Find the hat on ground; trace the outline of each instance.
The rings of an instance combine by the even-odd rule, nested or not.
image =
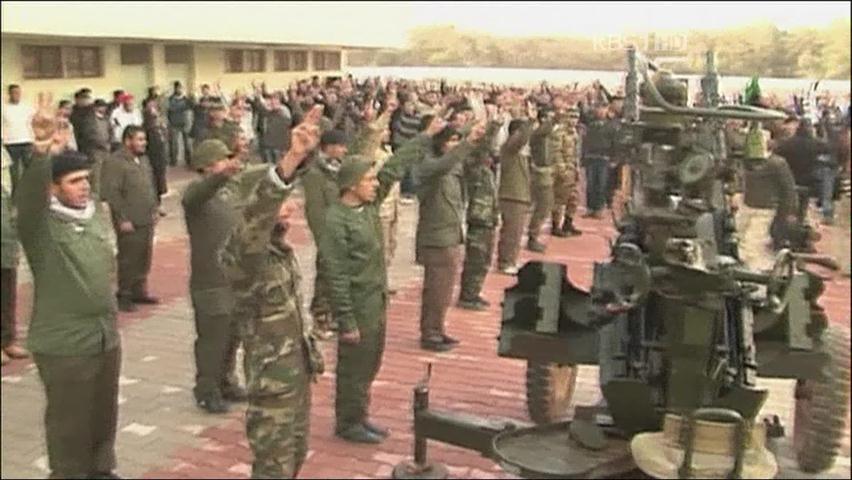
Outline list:
[[[52,178],[55,183],[59,182],[65,175],[78,171],[91,169],[89,160],[87,156],[81,153],[73,151],[66,151],[52,158]]]
[[[217,139],[209,139],[200,143],[193,151],[191,165],[194,170],[201,170],[221,160],[228,158],[232,153],[225,143]]]
[[[735,445],[737,423],[696,419],[693,434],[693,453],[690,478],[720,479],[729,477],[734,465],[736,452],[741,449]],[[638,468],[648,475],[655,478],[682,478],[679,471],[684,460],[684,449],[681,443],[681,430],[685,425],[683,417],[672,414],[666,414],[662,432],[640,433],[633,438],[630,445],[632,456]],[[762,422],[757,422],[747,430],[741,478],[749,479],[773,478],[779,469],[774,455],[765,447],[765,427]]]
[[[341,191],[347,190],[356,185],[373,166],[373,163],[360,156],[353,156],[345,159],[340,168],[337,179],[338,188]]]
[[[321,146],[336,145],[345,145],[349,142],[347,142],[346,134],[342,131],[336,129],[327,131],[322,134],[320,142]]]

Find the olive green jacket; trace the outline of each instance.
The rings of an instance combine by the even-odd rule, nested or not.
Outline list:
[[[531,126],[527,123],[512,134],[501,148],[500,157],[500,177],[498,193],[499,200],[508,200],[527,204],[531,203],[529,158],[522,153],[522,149],[529,141],[531,133]]]
[[[28,349],[37,354],[68,356],[92,355],[114,349],[120,344],[116,323],[116,300],[110,279],[115,268],[113,252],[109,241],[108,228],[101,219],[99,202],[90,201],[86,210],[75,210],[62,206],[48,191],[51,181],[52,162],[50,157],[37,155],[23,176],[17,192],[18,222],[19,237],[33,275],[34,289],[33,311],[28,333]]]
[[[122,222],[129,221],[136,227],[148,226],[153,224],[158,211],[157,193],[154,187],[152,170],[148,159],[145,155],[138,157],[138,164],[134,158],[126,149],[122,148],[106,161],[103,167],[102,190],[102,196],[110,206],[113,221],[116,227]]]
[[[416,245],[418,249],[423,247],[444,248],[462,244],[464,240],[464,230],[466,201],[464,179],[464,167],[479,158],[473,145],[463,141],[445,155],[438,157],[430,151],[421,162],[416,165],[414,175],[418,183],[417,192],[420,204],[419,216],[416,234]],[[411,141],[420,142],[423,148],[426,144],[423,136],[419,136]],[[480,142],[480,148],[486,146],[486,142]]]
[[[347,206],[338,201],[329,208],[326,215],[325,231],[319,244],[319,251],[323,260],[320,266],[324,270],[329,283],[332,312],[342,331],[349,332],[358,328],[361,332],[376,327],[384,322],[384,310],[387,287],[387,269],[383,252],[383,237],[379,212],[381,204],[397,182],[401,181],[407,167],[420,155],[420,144],[414,139],[400,147],[398,152],[389,158],[378,173],[379,187],[374,201],[356,208]]]

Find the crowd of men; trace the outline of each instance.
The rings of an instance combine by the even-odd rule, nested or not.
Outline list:
[[[227,413],[231,402],[248,402],[245,428],[254,455],[253,478],[296,477],[307,451],[311,382],[325,367],[315,342],[337,336],[336,435],[353,442],[380,444],[390,433],[369,419],[370,387],[381,366],[390,289],[387,272],[394,255],[401,204],[419,203],[415,257],[424,270],[420,319],[421,349],[437,352],[452,350],[459,342],[447,333],[445,319],[459,284],[458,308],[482,311],[490,306],[480,293],[496,252],[496,270],[505,275],[517,275],[520,248],[545,253],[547,238],[582,235],[575,221],[580,209],[581,172],[585,172],[585,217],[599,218],[614,205],[620,170],[630,152],[621,118],[623,99],[594,84],[587,87],[450,86],[443,82],[314,77],[273,92],[264,83],[228,96],[206,84],[193,96],[177,81],[168,97],[152,87],[138,110],[135,98],[119,89],[110,104],[82,88],[71,103],[40,95],[36,109],[21,101],[21,87],[11,84],[3,111],[3,156],[10,178],[3,180],[3,362],[33,355],[47,395],[46,431],[51,475],[64,478],[115,478],[114,444],[121,351],[116,325],[117,311],[132,312],[140,305],[159,302],[146,288],[162,196],[168,193],[166,168],[182,162],[199,176],[183,191],[181,204],[190,241],[190,294],[195,315],[196,403],[208,413]],[[815,127],[793,115],[778,128],[771,144],[760,144],[751,158],[770,159],[767,147],[779,155],[767,163],[779,185],[804,185],[802,199],[817,196],[827,223],[831,221],[835,178],[848,168],[849,108],[841,119],[831,112]],[[317,250],[314,295],[306,312],[300,285],[302,274],[286,235],[297,204],[288,198],[298,184],[303,191],[305,215]],[[36,288],[26,350],[15,342],[14,299],[18,241],[23,246]],[[794,218],[800,197],[767,185],[746,196],[745,205]],[[241,343],[245,353],[245,388],[236,380],[236,353]],[[732,122],[727,133],[736,138],[743,127]],[[117,263],[117,287],[111,284]]]

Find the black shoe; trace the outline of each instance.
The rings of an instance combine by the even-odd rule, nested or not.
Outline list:
[[[481,297],[482,296],[478,296],[476,300],[477,302],[486,307],[486,308],[491,306],[490,302],[489,302]]]
[[[384,438],[388,438],[390,431],[386,428],[376,424],[368,420],[363,420],[362,424],[364,428],[369,431]]]
[[[247,392],[243,388],[238,385],[229,384],[222,387],[222,395],[223,399],[232,402],[245,402],[247,399]]]
[[[570,217],[566,217],[563,223],[563,232],[568,236],[578,236],[582,235],[582,231],[576,228],[573,224],[573,219]]]
[[[347,429],[336,433],[337,436],[349,442],[371,444],[381,444],[385,438],[372,431],[367,429],[364,425],[358,424]]]
[[[451,343],[446,343],[445,338],[421,340],[420,344],[422,349],[437,352],[445,352],[453,349],[455,345]]]
[[[448,345],[455,346],[461,343],[457,340],[449,336],[443,334],[442,339],[443,343]]]
[[[567,231],[565,229],[561,228],[555,228],[551,230],[551,235],[555,237],[562,238],[568,237],[569,235]]]
[[[457,302],[457,307],[462,309],[476,311],[483,311],[487,309],[487,307],[475,299],[471,300],[460,299],[458,303]]]
[[[160,303],[160,300],[158,298],[151,296],[147,294],[142,294],[144,295],[139,295],[132,298],[132,302],[136,304],[156,305]]]
[[[197,406],[202,409],[211,414],[221,414],[228,413],[229,409],[229,406],[218,392],[214,394],[210,394],[202,398],[196,399]]]
[[[125,312],[129,313],[136,312],[138,309],[132,300],[128,298],[119,298],[118,303],[118,307],[121,312]]]
[[[533,252],[538,253],[544,253],[546,250],[546,246],[535,239],[530,238],[528,242],[527,249]]]

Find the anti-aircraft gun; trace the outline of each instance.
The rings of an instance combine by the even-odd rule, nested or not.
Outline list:
[[[784,435],[777,416],[771,421],[757,419],[769,393],[757,384],[757,377],[797,379],[793,445],[800,469],[816,473],[832,466],[844,434],[849,397],[849,331],[831,328],[816,301],[823,288],[821,279],[800,267],[807,258],[782,250],[770,271],[754,271],[739,260],[732,199],[739,161],[727,152],[721,121],[731,119],[759,122],[783,118],[778,112],[751,107],[719,106],[714,56],[708,53],[707,74],[702,80],[703,108],[686,107],[686,89],[675,77],[629,49],[623,126],[631,142],[629,193],[609,260],[595,264],[592,291],[584,292],[568,281],[566,265],[531,261],[520,270],[517,284],[505,291],[498,356],[527,360],[527,402],[535,427],[520,426],[430,409],[428,402],[428,378],[414,389],[415,460],[398,465],[394,478],[442,478],[447,472],[427,459],[426,441],[431,439],[476,450],[520,476],[535,478],[600,478],[635,473],[637,466],[647,474],[660,477],[772,477],[777,471],[776,459],[766,448],[766,438]],[[573,419],[566,421],[579,365],[599,365],[603,404],[575,407]]]

